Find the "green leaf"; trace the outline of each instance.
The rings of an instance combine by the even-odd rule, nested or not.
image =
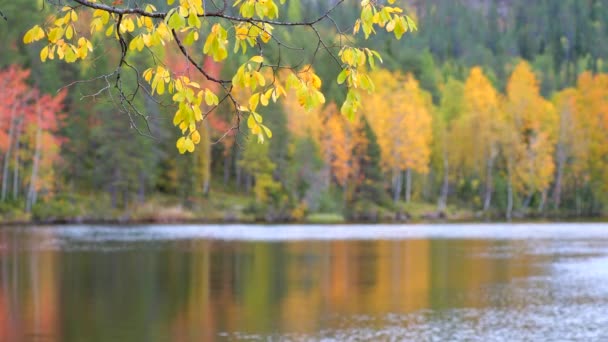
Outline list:
[[[268,138],[272,138],[272,132],[268,127],[264,125],[260,125],[266,134]]]
[[[167,24],[169,28],[173,29],[174,30],[178,30],[182,28],[185,24],[185,19],[179,15],[177,11],[174,11],[172,15],[171,15]]]
[[[186,36],[183,41],[184,45],[188,46],[192,45],[195,41],[197,36],[197,32],[193,30],[186,35]]]
[[[219,101],[218,97],[212,92],[210,90],[206,89],[205,92],[205,103],[210,106],[217,105],[218,105]]]
[[[343,69],[338,76],[337,80],[338,84],[343,84],[346,79],[349,73],[349,69]]]

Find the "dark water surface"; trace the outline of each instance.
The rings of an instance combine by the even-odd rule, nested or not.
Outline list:
[[[557,340],[608,341],[608,224],[533,224],[507,225],[483,225],[339,226],[160,226],[114,227],[106,226],[0,227],[0,341],[203,341],[226,340],[299,341],[550,341]]]

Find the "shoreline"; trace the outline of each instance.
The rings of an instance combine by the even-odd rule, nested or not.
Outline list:
[[[46,220],[42,221],[32,220],[0,221],[0,226],[37,226],[96,225],[121,226],[166,225],[249,225],[253,226],[266,225],[283,225],[287,226],[292,225],[316,226],[321,225],[395,225],[393,226],[404,225],[465,224],[485,224],[489,223],[504,224],[543,223],[608,223],[608,217],[602,216],[590,216],[586,217],[529,217],[519,218],[511,221],[495,219],[418,219],[397,221],[383,220],[376,221],[350,220],[340,221],[342,222],[328,221],[290,220],[277,220],[273,221],[253,220],[232,220],[194,219],[188,220],[184,219],[168,220],[142,219],[69,219]]]

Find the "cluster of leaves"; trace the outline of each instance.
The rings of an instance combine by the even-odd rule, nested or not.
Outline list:
[[[41,48],[41,60],[54,59],[55,55],[69,63],[84,59],[93,48],[91,41],[80,32],[76,24],[78,17],[77,11],[92,10],[92,18],[89,23],[91,34],[112,37],[120,42],[122,53],[120,69],[128,53],[141,52],[145,49],[152,51],[154,47],[174,42],[190,63],[210,80],[220,84],[223,94],[207,89],[202,90],[198,84],[183,76],[176,76],[174,71],[162,65],[151,66],[143,73],[143,77],[150,85],[153,94],[163,95],[167,89],[178,108],[174,118],[174,124],[179,127],[183,135],[176,144],[181,153],[192,152],[199,139],[196,126],[205,118],[200,107],[204,104],[212,109],[218,105],[220,97],[230,99],[238,115],[249,113],[247,124],[252,133],[257,136],[259,143],[272,136],[270,129],[264,124],[262,115],[257,111],[259,104],[266,107],[271,99],[275,101],[289,89],[294,89],[299,103],[308,110],[321,106],[326,102],[321,90],[321,81],[310,66],[300,69],[287,67],[291,72],[282,85],[276,74],[280,66],[280,59],[277,66],[265,63],[261,47],[273,40],[273,31],[276,26],[297,27],[309,27],[316,31],[314,25],[330,15],[328,11],[316,21],[296,23],[278,21],[280,9],[275,0],[236,0],[232,6],[238,9],[239,17],[227,15],[224,10],[213,13],[206,13],[204,0],[167,0],[168,10],[160,13],[155,6],[148,4],[138,8],[122,8],[107,5],[96,0],[74,0],[81,6],[73,7],[65,6],[50,20],[51,24],[44,28],[36,25],[25,34],[24,43],[30,43],[47,38],[47,45]],[[339,85],[345,83],[348,89],[346,100],[342,106],[342,113],[352,119],[360,106],[359,89],[370,92],[375,89],[372,81],[365,71],[367,65],[373,69],[382,59],[379,53],[370,49],[344,45],[339,52],[342,70],[338,78]],[[375,0],[361,0],[361,17],[355,21],[354,35],[362,28],[366,39],[380,27],[394,33],[398,40],[405,32],[416,30],[416,26],[411,18],[404,14],[401,8],[393,5],[395,0],[388,0],[389,6]],[[259,53],[253,56],[237,70],[231,80],[212,79],[196,61],[196,54],[188,51],[201,37],[206,38],[201,52],[219,63],[238,54],[247,54],[248,48],[259,47]],[[245,103],[238,103],[232,94],[233,90],[240,87],[249,92],[249,99]],[[209,23],[202,19],[213,16],[219,22]],[[234,46],[231,56],[228,47],[232,39]],[[279,5],[285,5],[285,0],[280,0]]]
[[[405,32],[418,30],[414,21],[411,17],[402,14],[404,10],[399,7],[383,6],[379,5],[377,0],[364,0],[360,2],[362,8],[360,18],[356,20],[354,28],[355,33],[362,29],[367,40],[372,33],[376,33],[375,28],[376,25],[384,29],[388,32],[393,32],[396,38],[400,39]],[[388,0],[388,4],[393,5],[396,0]]]
[[[375,69],[377,60],[382,63],[381,55],[377,51],[366,48],[360,48],[352,46],[343,46],[339,53],[342,64],[342,70],[338,76],[337,80],[338,84],[346,83],[349,90],[345,100],[341,108],[341,112],[352,120],[361,105],[361,98],[356,89],[366,90],[369,94],[373,92],[375,88],[372,80],[366,72],[366,63],[368,63],[371,70]],[[378,0],[362,0],[360,18],[356,20],[352,33],[357,33],[362,29],[366,40],[372,35],[376,33],[376,27],[384,28],[388,32],[393,32],[397,40],[400,39],[406,31],[417,31],[417,26],[411,17],[405,15],[400,7],[382,5]],[[387,0],[390,5],[394,4],[396,0]]]
[[[58,59],[63,60],[68,63],[72,63],[80,59],[85,59],[89,52],[93,50],[93,46],[90,40],[82,36],[78,37],[78,32],[76,26],[78,19],[78,15],[76,11],[70,7],[66,6],[61,9],[60,13],[54,17],[50,26],[46,31],[37,25],[28,30],[24,36],[23,41],[27,44],[47,38],[48,44],[40,50],[40,57],[43,62],[49,59],[53,60],[57,54]]]

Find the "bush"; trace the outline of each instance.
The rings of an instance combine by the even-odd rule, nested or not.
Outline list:
[[[61,221],[98,220],[106,220],[116,216],[116,210],[111,208],[108,196],[102,193],[97,193],[93,195],[65,194],[53,197],[37,203],[32,207],[32,219],[36,221]]]
[[[342,191],[337,191],[333,192],[328,190],[319,192],[315,199],[318,202],[314,204],[316,207],[314,211],[317,211],[322,213],[333,212],[342,212],[344,208],[343,209],[344,200]]]
[[[0,202],[0,215],[1,221],[23,221],[27,220],[27,214],[24,212],[22,203],[16,201],[12,201],[8,201]]]
[[[371,201],[367,200],[359,200],[350,205],[347,209],[347,217],[351,220],[355,221],[370,222],[377,222],[382,220],[386,210],[375,203]]]
[[[345,221],[344,216],[338,213],[314,213],[316,214],[311,214],[306,217],[306,222],[316,224],[331,224],[344,223]]]
[[[69,221],[74,219],[81,215],[81,208],[65,198],[55,198],[47,201],[36,203],[32,208],[32,219],[35,221],[41,221],[45,222],[52,221]]]

